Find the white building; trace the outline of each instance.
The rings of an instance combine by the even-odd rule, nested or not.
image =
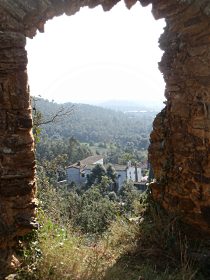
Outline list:
[[[73,182],[77,185],[84,185],[87,181],[87,177],[91,172],[91,171],[96,164],[100,164],[103,165],[103,157],[99,155],[100,156],[91,156],[67,167],[67,180],[68,184],[69,184]],[[141,182],[142,178],[142,174],[141,169],[138,165],[132,166],[130,161],[127,165],[113,165],[117,175],[116,178],[116,183],[118,190],[120,190],[124,184],[126,182],[133,181],[131,182],[137,183]]]
[[[103,165],[103,157],[101,156],[91,156],[89,157],[84,159],[78,162],[67,167],[67,181],[69,184],[73,182],[77,185],[81,185],[86,183],[87,179],[87,175],[91,173],[91,171],[94,166],[94,165],[99,164]]]
[[[116,181],[118,189],[119,190],[121,189],[125,182],[130,182],[128,181],[137,182],[141,182],[142,177],[141,168],[138,166],[136,165],[134,166],[133,167],[129,161],[127,165],[113,165],[113,166],[116,171],[117,175],[117,179]]]

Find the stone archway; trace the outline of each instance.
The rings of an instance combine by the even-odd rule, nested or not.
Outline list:
[[[155,118],[149,153],[157,181],[152,184],[152,192],[155,199],[159,201],[168,211],[180,211],[186,221],[205,232],[210,232],[210,133],[210,5],[208,0],[139,0],[143,6],[153,3],[153,14],[156,19],[165,18],[167,23],[164,34],[160,37],[160,46],[165,52],[159,67],[164,76],[166,87],[165,93],[167,100],[165,109]],[[26,66],[27,66],[27,55],[25,50],[26,38],[35,36],[37,29],[43,33],[45,21],[61,14],[73,15],[83,6],[95,7],[100,4],[105,11],[110,10],[119,0],[65,0],[61,1],[53,0],[39,0],[35,1],[17,0],[0,1],[0,127],[0,269],[3,273],[6,269],[5,264],[15,265],[16,260],[12,253],[18,238],[37,226],[35,219],[36,199],[34,147],[31,130],[32,122]],[[129,9],[138,0],[126,0],[126,4]]]

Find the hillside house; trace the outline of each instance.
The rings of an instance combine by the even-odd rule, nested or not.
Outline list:
[[[136,182],[140,182],[142,178],[142,174],[141,169],[140,167],[136,165],[134,167],[129,161],[127,165],[113,165],[113,166],[115,169],[117,174],[117,178],[116,182],[117,184],[118,190],[120,190],[125,182],[127,182],[131,181],[135,183]]]
[[[103,165],[103,157],[101,156],[90,156],[78,162],[67,167],[67,181],[69,184],[73,182],[77,185],[81,185],[86,183],[87,179],[87,175],[91,173],[91,171],[94,166],[94,165],[99,164]]]
[[[87,181],[87,177],[91,172],[91,171],[96,164],[100,164],[103,165],[103,157],[101,156],[91,156],[78,162],[67,167],[67,181],[69,184],[73,182],[77,185],[84,185]],[[131,165],[131,161],[130,163],[129,161],[127,165],[113,165],[114,169],[115,169],[117,174],[116,183],[118,190],[120,190],[125,182],[127,182],[131,181],[135,183],[137,183],[141,182],[142,178],[142,171],[140,166],[136,165],[135,166]]]

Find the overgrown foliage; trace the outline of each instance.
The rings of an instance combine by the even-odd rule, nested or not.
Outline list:
[[[88,188],[80,189],[57,183],[63,178],[63,172],[66,165],[82,159],[91,154],[90,147],[94,147],[95,143],[81,144],[66,132],[69,127],[65,121],[62,128],[48,128],[43,131],[41,142],[37,144],[38,180],[38,195],[40,202],[38,217],[40,224],[39,232],[33,232],[20,240],[18,255],[22,258],[22,266],[15,279],[24,280],[118,280],[124,279],[133,280],[202,280],[207,279],[199,271],[198,265],[191,257],[190,252],[195,249],[193,242],[186,237],[182,231],[182,226],[177,215],[168,215],[155,203],[151,200],[149,191],[142,194],[129,182],[118,192],[113,188],[116,177],[116,173],[110,164],[106,170],[97,165],[89,178]],[[133,155],[137,152],[137,144],[134,132],[132,141],[130,143],[125,135],[115,137],[115,143],[104,143],[100,145],[101,149],[111,148],[107,154],[109,159],[113,157],[112,162],[122,163],[134,159]],[[126,141],[126,147],[117,154],[118,142]],[[98,140],[97,130],[93,131],[96,135],[89,135],[86,140]],[[116,117],[115,122],[120,122],[117,116],[110,114],[111,120]],[[85,121],[92,115],[86,110]],[[100,119],[100,127],[105,127],[104,132],[106,132],[106,126],[102,125],[104,119]],[[90,133],[88,125],[82,128],[87,129],[86,134]],[[44,136],[48,134],[52,136],[51,140]],[[120,124],[117,131],[122,131]],[[64,138],[60,137],[59,132],[65,136]],[[124,128],[130,123],[126,121]],[[44,102],[47,107],[50,102]]]
[[[119,280],[123,279],[136,280],[142,279],[149,280],[153,279],[162,280],[197,280],[208,279],[199,274],[197,265],[191,260],[188,248],[192,248],[192,244],[182,232],[182,227],[177,217],[168,215],[157,205],[149,199],[146,193],[131,198],[135,190],[129,186],[125,187],[115,203],[101,193],[100,186],[94,186],[79,195],[76,190],[68,191],[64,188],[63,190],[47,186],[41,207],[46,210],[39,210],[40,229],[37,235],[31,239],[31,248],[22,242],[23,267],[19,274],[19,279],[24,280],[69,279],[74,280]],[[119,202],[128,200],[133,204],[132,210],[120,212]]]
[[[61,225],[69,223],[83,233],[97,234],[101,234],[106,230],[107,230],[111,222],[115,220],[120,215],[130,216],[134,209],[140,198],[140,193],[138,193],[135,187],[130,183],[125,185],[121,192],[118,194],[113,191],[111,179],[107,176],[101,176],[99,180],[85,190],[70,187],[66,185],[58,185],[55,187],[50,184],[51,180],[43,173],[38,177],[39,189],[38,196],[40,200],[40,205],[52,220],[53,222],[61,224]],[[57,184],[55,180],[53,184]],[[97,171],[99,167],[96,166]],[[100,172],[96,174],[101,175]]]

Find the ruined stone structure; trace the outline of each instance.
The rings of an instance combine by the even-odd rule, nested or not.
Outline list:
[[[143,6],[153,3],[153,14],[156,19],[165,18],[167,23],[164,34],[160,37],[160,46],[165,52],[159,66],[166,83],[166,89],[165,93],[167,100],[165,109],[155,118],[149,151],[150,157],[154,170],[156,181],[152,186],[152,191],[154,198],[170,211],[181,213],[186,221],[204,232],[210,233],[210,88],[210,4],[208,0],[139,0]],[[35,168],[33,138],[31,133],[32,123],[31,111],[27,78],[27,54],[25,50],[26,37],[34,37],[37,30],[44,32],[44,25],[47,20],[64,13],[71,15],[79,11],[80,7],[87,6],[92,8],[99,4],[103,6],[104,11],[110,10],[119,0],[0,0],[0,179],[0,280],[8,265],[13,266],[17,265],[17,261],[14,255],[14,250],[18,237],[37,227],[34,217],[36,212],[35,185]],[[129,9],[138,0],[126,0],[126,4]]]

